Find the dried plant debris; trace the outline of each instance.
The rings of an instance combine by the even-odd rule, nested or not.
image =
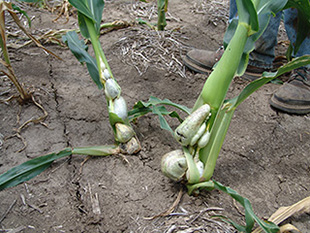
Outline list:
[[[157,6],[156,1],[150,2],[135,1],[135,2],[127,6],[130,13],[130,15],[134,17],[135,18],[141,18],[150,21],[156,18],[157,18]]]
[[[217,207],[210,207],[205,203],[206,207],[194,211],[190,210],[186,210],[181,204],[175,211],[169,214],[169,216],[156,218],[149,222],[148,227],[145,227],[145,224],[141,224],[141,218],[133,219],[134,228],[136,228],[136,232],[150,232],[181,233],[204,232],[213,233],[217,232],[234,233],[235,229],[229,224],[218,219],[213,217],[215,215],[223,215],[224,209]]]
[[[267,220],[273,222],[278,225],[279,225],[284,221],[289,218],[295,215],[308,214],[310,213],[310,196],[309,196],[294,204],[290,206],[281,207]],[[296,230],[294,231],[300,232],[296,227],[291,224],[286,224],[280,227],[280,232],[282,233],[291,231]],[[263,229],[259,228],[258,228],[253,231],[253,233],[261,233]]]
[[[210,2],[209,0],[201,0],[201,1],[193,3],[191,10],[193,12],[199,14],[207,15],[207,20],[208,18],[209,23],[211,23],[215,26],[217,26],[218,22],[222,21],[226,23],[228,22],[229,16],[229,10],[228,12],[229,6],[229,2],[228,0],[220,1],[214,1]]]
[[[33,7],[41,3],[38,7],[46,9],[51,12],[55,14],[55,18],[53,21],[55,22],[59,19],[64,15],[66,20],[64,24],[68,22],[69,16],[73,14],[72,11],[71,6],[67,0],[57,0],[51,1],[44,0],[46,1],[39,2],[35,4],[31,3],[26,3],[17,1],[13,1],[14,5],[23,11],[24,13],[18,11],[14,11],[18,17],[21,24],[29,33],[34,36],[43,44],[52,43],[62,45],[61,36],[71,29],[61,29],[59,30],[47,28],[45,29],[39,29],[31,27],[33,20],[35,20],[36,16],[31,16],[28,12],[33,12]],[[29,44],[33,43],[29,38],[16,24],[12,17],[6,17],[6,24],[7,42],[7,46],[10,48],[18,49]]]
[[[115,54],[122,57],[121,60],[127,64],[134,66],[140,75],[144,74],[150,66],[167,71],[167,75],[172,73],[180,75],[182,77],[186,77],[185,68],[182,62],[181,56],[187,52],[188,48],[184,42],[187,39],[181,35],[178,31],[163,31],[147,30],[144,28],[136,28],[136,29],[129,31],[126,35],[116,42],[113,50]]]
[[[129,14],[135,19],[141,19],[150,22],[154,23],[154,26],[157,22],[158,16],[157,1],[141,2],[143,1],[135,1],[127,7]],[[168,10],[166,13],[166,20],[169,21],[181,22],[182,20],[178,18],[171,14],[171,13],[168,6]]]

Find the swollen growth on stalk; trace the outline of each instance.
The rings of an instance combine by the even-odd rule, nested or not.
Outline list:
[[[161,166],[162,164],[162,171],[166,176],[175,181],[180,181],[186,176],[188,183],[193,183],[197,182],[201,179],[204,169],[204,164],[200,161],[199,156],[199,150],[207,145],[210,138],[210,134],[207,121],[211,115],[210,111],[210,107],[208,104],[204,104],[199,108],[188,116],[176,129],[174,133],[174,137],[182,146],[184,150],[176,150],[168,153],[163,156]]]
[[[141,147],[139,142],[135,136],[134,130],[128,125],[123,122],[127,122],[128,114],[127,105],[125,99],[121,95],[121,88],[112,76],[109,70],[101,57],[99,57],[100,71],[99,70],[100,79],[104,87],[104,92],[108,103],[108,107],[110,118],[114,113],[120,120],[116,122],[113,126],[115,134],[115,140],[120,143],[120,149],[122,153],[129,154],[134,154],[140,151]]]

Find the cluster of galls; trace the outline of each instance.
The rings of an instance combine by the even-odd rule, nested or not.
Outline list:
[[[208,104],[204,104],[199,108],[188,116],[176,129],[174,133],[175,138],[182,146],[188,150],[191,155],[200,174],[202,176],[204,169],[204,165],[199,159],[199,149],[205,147],[209,141],[210,137],[210,133],[207,127],[207,121],[211,115],[210,111],[210,107]],[[161,168],[164,175],[171,179],[175,181],[181,181],[186,177],[188,181],[189,176],[189,172],[188,167],[187,160],[183,150],[179,149],[165,154],[162,159],[161,164]]]
[[[121,88],[117,83],[111,76],[109,70],[105,66],[103,62],[101,62],[101,72],[100,77],[104,80],[105,92],[106,97],[109,103],[109,112],[115,114],[124,121],[126,121],[128,116],[127,105],[125,99],[121,95]],[[137,138],[136,138],[134,130],[130,126],[120,122],[115,124],[115,139],[120,143],[119,145],[120,151],[124,154],[135,154],[141,150],[141,146]]]

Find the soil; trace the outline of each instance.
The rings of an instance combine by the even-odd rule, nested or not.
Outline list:
[[[179,147],[168,131],[161,130],[157,117],[149,114],[139,119],[133,126],[142,145],[142,151],[133,156],[126,156],[127,162],[120,156],[92,157],[85,162],[85,156],[74,156],[56,161],[44,172],[30,181],[0,192],[0,233],[10,229],[15,232],[235,232],[230,225],[211,216],[216,214],[228,217],[240,223],[244,221],[241,208],[227,195],[218,191],[202,192],[196,197],[184,193],[178,206],[170,216],[149,220],[145,218],[164,212],[172,205],[182,187],[162,175],[160,165],[162,155]],[[8,137],[26,120],[42,115],[42,111],[32,104],[19,105],[16,100],[0,106],[1,124],[0,173],[35,157],[70,147],[110,144],[114,141],[103,94],[90,79],[86,67],[81,65],[67,48],[45,42],[46,47],[63,59],[52,57],[33,45],[25,46],[19,49],[10,49],[13,67],[19,80],[34,91],[35,98],[47,111],[48,115],[43,124],[30,124],[20,132],[27,145],[25,149],[18,152],[24,145],[19,137]],[[219,157],[213,178],[230,187],[249,199],[256,214],[261,218],[267,218],[280,207],[291,205],[310,195],[310,120],[309,115],[290,115],[273,110],[267,101],[281,85],[269,83],[249,97],[236,111]],[[112,70],[122,89],[122,94],[127,101],[129,109],[139,100],[147,101],[150,95],[192,107],[208,75],[194,74],[182,66],[184,77],[174,71],[159,68],[151,59],[143,73],[139,72],[134,64],[121,54],[120,37],[124,40],[135,33],[139,42],[138,32],[150,30],[146,25],[136,25],[104,33],[100,39]],[[215,50],[221,45],[227,24],[229,1],[170,0],[166,31],[175,30],[185,49],[196,48]],[[133,22],[137,17],[156,23],[155,2],[140,3],[129,0],[116,1],[106,1],[103,22],[122,20]],[[55,23],[56,14],[43,9],[23,5],[32,20],[31,32],[37,35],[49,29],[77,28],[77,18],[72,14],[67,24],[64,16]],[[310,215],[302,214],[287,220],[303,232],[310,232]],[[6,98],[17,92],[6,76],[1,76],[1,99]],[[249,83],[244,77],[236,77],[229,90],[229,97],[237,94]],[[281,40],[287,40],[283,26],[278,34]],[[178,125],[177,120],[169,120],[173,129]],[[281,43],[276,50],[282,52],[286,45]],[[180,53],[176,52],[176,58],[181,62]]]

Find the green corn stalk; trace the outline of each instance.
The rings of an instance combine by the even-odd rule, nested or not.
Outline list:
[[[157,30],[159,31],[163,31],[167,24],[166,22],[166,18],[165,13],[167,12],[168,6],[168,0],[157,0],[158,14]]]
[[[99,40],[100,32],[100,26],[104,4],[104,0],[69,0],[69,3],[75,7],[78,11],[78,18],[80,31],[83,37],[90,40],[95,54],[95,59],[90,56],[87,51],[87,47],[83,42],[79,40],[76,32],[68,32],[63,38],[73,53],[78,59],[81,62],[85,62],[93,80],[100,89],[104,89],[105,94],[109,111],[109,118],[114,134],[115,140],[118,142],[123,142],[124,137],[121,136],[116,126],[117,123],[126,125],[129,129],[129,131],[133,131],[129,123],[126,103],[121,94],[121,89],[114,78],[110,67],[108,63]],[[140,146],[138,141],[137,147]],[[113,95],[111,97],[111,90]]]
[[[254,48],[254,43],[264,31],[268,24],[271,17],[281,10],[295,5],[300,12],[303,9],[309,9],[309,0],[291,1],[284,1],[274,0],[270,1],[264,0],[255,0],[251,1],[243,0],[236,0],[237,4],[239,17],[238,22],[234,22],[229,26],[224,39],[229,41],[222,57],[208,78],[193,108],[193,111],[197,109],[204,104],[210,105],[211,109],[211,116],[207,123],[207,127],[211,133],[210,141],[205,147],[200,149],[199,154],[199,158],[205,165],[203,174],[200,181],[209,181],[212,177],[218,156],[229,126],[231,119],[236,108],[247,97],[256,90],[266,83],[286,72],[299,67],[310,63],[309,56],[304,56],[294,60],[284,66],[275,73],[264,73],[261,79],[256,80],[247,86],[236,98],[229,100],[225,100],[227,91],[231,82],[236,75],[242,75],[246,68],[248,61],[249,54]],[[301,21],[310,25],[309,10],[306,14],[298,14],[304,17],[309,17]],[[303,40],[299,40],[299,45],[302,41]],[[305,5],[300,7],[301,3]]]

